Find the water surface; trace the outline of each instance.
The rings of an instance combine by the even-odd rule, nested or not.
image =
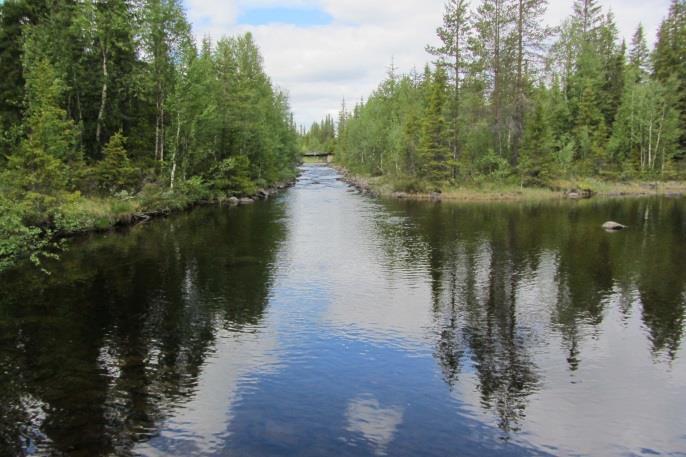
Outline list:
[[[684,320],[686,313],[686,203],[682,198],[489,205],[378,201],[349,190],[329,167],[306,166],[296,187],[268,202],[240,208],[203,208],[118,233],[94,236],[72,244],[48,277],[27,266],[0,278],[0,455],[139,456],[360,456],[603,455],[686,454],[686,364],[684,360]],[[608,219],[631,225],[627,232],[608,234],[599,228]]]

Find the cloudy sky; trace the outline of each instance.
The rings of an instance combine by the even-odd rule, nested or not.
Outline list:
[[[298,123],[307,125],[329,113],[337,113],[344,97],[351,104],[370,93],[384,76],[393,59],[400,71],[404,72],[416,67],[420,69],[429,58],[424,51],[425,44],[435,42],[435,29],[441,22],[444,0],[184,0],[197,37],[209,35],[214,38],[249,31],[253,33],[264,55],[266,70],[276,84],[289,93],[293,110]],[[614,11],[622,34],[629,38],[639,21],[645,25],[652,40],[659,22],[666,14],[670,0],[599,0]],[[551,0],[547,20],[552,24],[557,24],[571,12],[572,0]]]

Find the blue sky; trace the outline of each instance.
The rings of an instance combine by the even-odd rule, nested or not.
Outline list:
[[[237,20],[239,25],[250,25],[255,26],[275,24],[290,24],[299,27],[323,26],[331,24],[333,18],[323,10],[314,8],[280,7],[260,7],[256,8],[248,8],[239,12]]]

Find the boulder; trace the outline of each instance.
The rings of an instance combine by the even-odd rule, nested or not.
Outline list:
[[[623,230],[627,228],[627,226],[618,223],[613,221],[608,221],[602,225],[602,228],[608,231],[616,231]]]
[[[590,189],[571,189],[565,192],[565,197],[569,199],[575,199],[573,200],[584,199],[589,199],[594,196],[594,192]]]
[[[270,195],[268,191],[264,189],[259,189],[256,194],[257,197],[261,199],[265,199],[269,198],[269,194]]]
[[[241,198],[239,201],[240,205],[249,205],[254,203],[256,201],[252,198],[245,197],[247,198]]]
[[[229,205],[232,206],[237,206],[240,202],[238,198],[234,196],[232,196],[227,200]]]

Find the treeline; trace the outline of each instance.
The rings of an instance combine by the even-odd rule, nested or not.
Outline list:
[[[0,5],[0,141],[0,268],[12,262],[21,253],[45,243],[45,231],[69,232],[109,226],[137,211],[169,210],[201,200],[221,199],[234,194],[252,194],[260,187],[292,177],[298,160],[297,137],[286,95],[274,87],[263,68],[262,57],[250,34],[211,43],[208,38],[197,47],[180,0],[9,0]]]
[[[468,0],[450,0],[446,5],[443,23],[437,30],[441,46],[426,48],[437,60],[421,72],[399,75],[393,69],[367,101],[357,104],[351,112],[341,109],[336,138],[337,159],[354,172],[405,179],[409,187],[421,181],[436,189],[456,183],[501,179],[532,186],[547,185],[554,179],[596,176],[607,179],[668,178],[677,177],[686,146],[686,59],[686,0],[674,0],[660,30],[655,50],[649,51],[643,27],[639,25],[629,45],[620,39],[613,13],[604,11],[596,0],[574,0],[573,14],[555,29],[543,25],[547,0],[482,0],[473,10]]]
[[[307,131],[301,128],[299,135],[300,148],[302,152],[309,152],[334,153],[336,146],[336,127],[334,119],[331,115],[327,115],[321,122],[314,122]]]

